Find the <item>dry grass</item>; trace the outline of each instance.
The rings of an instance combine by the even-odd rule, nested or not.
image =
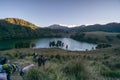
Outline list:
[[[31,80],[28,78],[31,74],[31,76],[34,76],[30,78],[32,79],[34,77],[42,76],[44,76],[39,79],[42,80],[115,80],[120,79],[119,72],[120,74],[120,66],[119,68],[120,61],[120,57],[119,59],[120,53],[120,47],[111,47],[113,48],[108,48],[104,49],[89,51],[67,51],[59,49],[36,49],[36,52],[40,55],[46,55],[48,58],[48,60],[46,64],[45,69],[42,67],[39,68],[36,66],[35,70],[27,74],[26,73],[26,77],[25,80]],[[22,67],[23,67],[32,63],[33,63],[36,65],[38,64],[34,62],[32,57],[31,54],[33,53],[33,49],[12,49],[14,50],[0,51],[0,56],[7,56],[11,61],[12,62],[18,62],[18,64]],[[13,79],[15,80],[16,76],[17,77],[19,78],[16,80],[22,80],[22,78],[17,73],[12,76]],[[39,75],[32,75],[32,72],[37,73],[39,73]],[[22,55],[21,54],[23,55],[23,53],[25,57],[22,58],[18,57]],[[38,80],[38,78],[37,78],[34,80]],[[82,69],[82,73],[81,71]],[[80,76],[82,77],[79,77]]]

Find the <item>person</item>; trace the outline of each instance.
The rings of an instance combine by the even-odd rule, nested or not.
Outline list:
[[[7,80],[7,74],[5,70],[3,70],[3,65],[7,62],[7,58],[5,57],[0,57],[0,80]]]
[[[38,62],[38,66],[40,67],[42,63],[42,57],[44,55],[41,55],[40,57],[39,55]]]
[[[21,69],[20,74],[22,76],[31,69],[36,65],[32,64],[29,64],[31,65],[25,66],[25,67]]]
[[[35,51],[35,50],[34,48],[34,53],[32,54],[33,58],[33,62],[34,60],[36,63],[36,58],[38,55]]]
[[[12,80],[10,78],[11,73],[13,73],[18,70],[18,65],[14,63],[11,64],[7,62],[10,61],[5,57],[0,57],[0,80]],[[2,75],[4,76],[4,79],[1,78],[3,78]],[[6,75],[6,79],[5,78]]]
[[[39,55],[38,62],[38,63],[39,68],[42,64],[45,68],[45,64],[47,59],[45,56],[41,55],[40,57]]]
[[[11,77],[11,74],[20,69],[17,68],[19,68],[18,65],[13,63],[14,64],[7,63],[5,64],[3,64],[2,67],[5,72],[7,75],[7,80],[11,80],[10,75]]]
[[[66,49],[68,49],[68,45],[66,45]]]
[[[47,59],[46,56],[43,56],[42,59],[42,63],[44,67]]]

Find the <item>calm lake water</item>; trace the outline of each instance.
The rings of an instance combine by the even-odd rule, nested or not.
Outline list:
[[[49,46],[49,42],[52,41],[56,41],[56,43],[58,39],[59,40],[63,42],[64,43],[64,47],[62,47],[62,49],[66,49],[66,45],[68,45],[68,50],[75,51],[82,51],[95,49],[96,45],[97,44],[92,44],[84,42],[80,42],[72,39],[70,38],[42,38],[38,39],[30,40],[25,39],[19,40],[8,40],[0,41],[0,50],[4,50],[14,48],[16,43],[23,42],[23,41],[26,42],[34,43],[35,45],[34,49],[35,48],[51,48]]]

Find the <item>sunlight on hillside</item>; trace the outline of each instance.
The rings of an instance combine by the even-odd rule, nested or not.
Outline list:
[[[37,26],[31,23],[21,19],[15,18],[6,18],[5,20],[10,23],[17,25],[19,25],[29,27],[34,30],[37,29]]]

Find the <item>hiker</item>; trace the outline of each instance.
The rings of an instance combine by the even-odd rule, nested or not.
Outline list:
[[[68,49],[68,45],[66,45],[66,49]]]
[[[32,54],[33,58],[33,61],[36,61],[36,57],[39,55],[35,52],[35,48],[34,50],[34,53]]]
[[[44,56],[42,58],[42,63],[44,67],[47,59],[47,58],[48,57]]]
[[[42,63],[42,59],[43,55],[41,55],[40,57],[39,55],[38,62],[38,66],[40,67]]]
[[[6,62],[7,64],[7,58],[5,57],[0,57],[0,80],[7,80],[7,74],[5,70],[3,70],[3,66]]]
[[[18,65],[14,64],[5,64],[4,63],[3,68],[6,72],[7,74],[7,80],[11,80],[10,77],[13,72],[14,74],[14,72],[19,70],[19,69]]]
[[[45,56],[41,55],[40,57],[39,55],[38,62],[38,63],[39,68],[42,64],[44,67],[47,59]]]
[[[6,64],[0,65],[0,75],[3,75],[5,79],[5,74],[7,79],[6,80],[12,80],[10,79],[11,74],[20,69],[18,69],[18,65],[15,64],[13,63],[14,64],[6,63]],[[1,79],[2,77],[0,77],[0,80],[3,80]],[[3,74],[4,74],[4,75]],[[3,79],[4,80],[4,79]]]
[[[7,80],[7,72],[6,74],[5,70],[3,70],[1,63],[0,65],[0,80]]]
[[[10,77],[11,73],[13,73],[18,70],[19,70],[19,68],[17,64],[15,63],[9,64],[11,63],[7,63],[9,60],[8,61],[6,57],[0,57],[0,80],[11,80]]]
[[[22,70],[21,68],[20,75],[22,76],[31,69],[36,65],[32,64],[29,64],[31,65],[25,66]]]

